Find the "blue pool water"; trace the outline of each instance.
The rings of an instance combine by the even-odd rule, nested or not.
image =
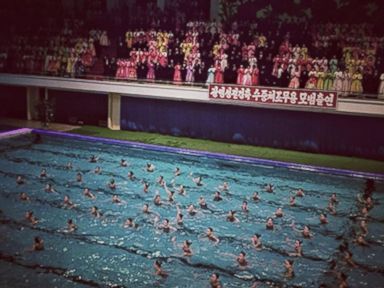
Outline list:
[[[359,213],[356,197],[364,188],[364,179],[336,176],[192,156],[164,153],[121,146],[44,136],[41,144],[32,144],[33,134],[0,141],[0,244],[0,287],[208,287],[208,279],[213,272],[219,273],[223,287],[249,287],[255,283],[260,287],[318,287],[321,282],[336,286],[334,275],[327,273],[331,259],[336,259],[338,270],[347,274],[350,287],[383,287],[384,227],[384,184],[377,181],[374,196],[375,206],[369,213],[367,247],[356,246],[352,241],[359,224],[350,216]],[[175,224],[176,204],[167,203],[166,191],[155,181],[161,174],[171,190],[182,184],[186,190],[185,197],[175,192],[175,201],[184,213],[184,226]],[[326,211],[328,199],[334,191],[340,200],[336,216],[328,215],[329,225],[319,225],[319,214]],[[337,248],[343,241],[348,243],[358,268],[350,268],[341,258]],[[274,218],[275,230],[265,230],[265,223],[278,207],[283,207],[284,218]],[[153,261],[159,258],[170,277],[162,279],[154,274]],[[284,259],[294,259],[295,278],[284,278]],[[230,186],[229,192],[221,192],[224,200],[220,202],[213,201],[214,192],[225,180]],[[44,239],[45,251],[28,252],[36,235]],[[303,257],[290,257],[295,239],[303,240]],[[261,234],[264,247],[261,251],[252,248],[250,239],[255,232]],[[192,242],[193,257],[184,257],[180,246],[186,238]],[[167,234],[157,227],[165,218],[169,218],[172,226],[178,230]],[[292,229],[292,222],[298,230],[309,224],[313,235],[312,239],[304,239],[298,231]],[[305,197],[296,199],[295,207],[289,206],[289,197],[300,187],[304,189]],[[34,227],[24,220],[24,213],[30,209],[40,221]],[[212,227],[220,240],[216,245],[203,236],[208,227]],[[242,251],[246,252],[249,265],[244,268],[237,266],[235,258]],[[66,223],[70,217],[79,227],[74,233],[65,233]],[[236,210],[240,223],[227,222],[226,217],[230,209]],[[68,195],[77,206],[67,210],[62,204],[64,195]],[[123,227],[123,222],[131,216],[138,225],[137,229]],[[90,214],[91,206],[98,206],[103,215],[99,220]],[[185,208],[192,202],[199,211],[195,216],[188,215]],[[200,209],[198,203],[199,196],[205,196],[209,210]],[[152,200],[158,191],[165,205],[155,206]],[[84,197],[83,190],[87,186],[97,198],[93,200]],[[265,183],[274,183],[275,193],[263,192]],[[205,185],[199,187],[192,181],[191,172],[194,177],[201,176]],[[18,186],[15,180],[20,173],[26,177],[26,183]],[[57,192],[47,193],[43,189],[47,183],[52,183]],[[114,193],[125,202],[120,205],[112,203],[111,198]],[[144,203],[148,203],[153,214],[143,215],[142,209]],[[151,174],[145,170],[146,162],[152,162],[156,168]],[[112,177],[118,186],[115,192],[108,188],[108,183]],[[26,202],[19,201],[20,192],[26,192],[31,200]],[[41,168],[47,168],[48,179],[38,178]],[[248,200],[249,213],[241,212],[243,200]],[[126,176],[132,170],[138,179],[131,182]],[[251,197],[256,190],[262,199],[255,203]],[[98,163],[89,163],[90,155],[100,156]],[[129,167],[120,167],[119,162],[122,157],[128,161]],[[142,180],[150,184],[149,193],[144,193]],[[76,182],[77,172],[83,173],[83,183]],[[177,177],[172,174],[177,166],[183,173]],[[103,168],[100,175],[93,172],[96,166]],[[71,161],[74,169],[69,170],[64,166]]]

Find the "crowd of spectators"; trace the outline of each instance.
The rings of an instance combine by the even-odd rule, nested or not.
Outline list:
[[[117,21],[121,32],[91,29],[82,20],[66,19],[60,29],[43,31],[50,28],[43,28],[33,35],[14,34],[9,42],[0,42],[0,71],[16,73],[40,73],[56,76],[79,77],[95,73],[124,80],[145,79],[149,81],[165,81],[177,84],[184,83],[197,83],[202,84],[219,83],[272,86],[326,90],[336,90],[339,95],[358,94],[362,93],[383,94],[384,64],[384,37],[375,33],[373,27],[367,24],[354,25],[329,23],[325,24],[293,24],[238,21],[227,23],[200,21],[188,21],[187,13],[181,13],[171,21],[164,12],[151,5],[142,8],[144,14],[151,10],[153,15],[140,22],[125,23]],[[102,69],[95,72],[94,66],[97,61],[103,62]],[[98,10],[92,11],[92,15],[98,15]],[[175,1],[175,9],[180,1]],[[190,5],[198,5],[193,0]],[[129,29],[123,29],[125,24]]]

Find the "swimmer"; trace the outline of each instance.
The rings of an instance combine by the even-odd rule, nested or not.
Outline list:
[[[90,188],[85,188],[83,191],[83,195],[91,199],[96,199],[95,195],[88,189]]]
[[[70,209],[73,208],[75,206],[68,195],[65,195],[63,201],[64,208],[65,207]]]
[[[149,205],[148,204],[144,204],[142,210],[143,213],[148,214],[150,213],[149,209]]]
[[[132,181],[134,181],[136,178],[133,172],[131,171],[129,171],[128,175],[128,179]]]
[[[16,182],[18,185],[25,184],[25,179],[20,175],[18,175],[16,181]]]
[[[162,224],[158,227],[164,231],[162,232],[168,233],[172,231],[170,230],[176,231],[177,229],[171,226],[169,222],[169,219],[165,218],[167,219],[164,219]]]
[[[101,170],[102,171],[100,166],[97,166],[94,171],[95,174],[101,174]]]
[[[193,204],[190,204],[187,209],[188,214],[191,216],[192,216],[196,215],[197,211],[194,206]]]
[[[176,222],[179,225],[183,225],[183,214],[181,212],[180,208],[177,206]]]
[[[221,197],[221,193],[218,191],[216,191],[214,196],[213,201],[221,201],[224,199]]]
[[[229,184],[227,182],[223,182],[223,185],[220,185],[218,186],[219,190],[223,191],[227,191],[225,192],[229,191]]]
[[[199,202],[200,208],[204,209],[208,209],[207,203],[206,202],[203,196],[200,196],[199,198]]]
[[[68,219],[67,224],[67,231],[70,232],[75,232],[73,231],[77,230],[77,225],[74,224],[72,219]]]
[[[67,170],[72,170],[73,168],[72,162],[68,162],[65,167]]]
[[[38,177],[42,178],[46,178],[47,176],[47,172],[45,168],[42,168],[40,174],[40,176]]]
[[[77,173],[76,177],[76,181],[78,182],[82,182],[83,180],[82,174],[80,173],[81,172]]]
[[[48,193],[51,193],[56,192],[51,183],[47,183],[45,186],[44,191]]]
[[[160,206],[162,203],[161,198],[159,194],[156,194],[153,200],[154,204],[158,206]]]
[[[192,178],[192,181],[198,186],[203,186],[202,178],[201,176],[197,176],[199,177]]]
[[[137,228],[137,224],[134,222],[132,218],[128,218],[124,223],[124,226],[122,227],[127,228]]]
[[[352,251],[351,253],[349,250],[345,250],[343,254],[344,254],[344,259],[346,263],[350,266],[354,268],[358,267],[357,266],[352,257],[353,257]]]
[[[328,224],[328,222],[327,215],[325,213],[321,213],[319,217],[320,223],[321,224]]]
[[[159,185],[163,187],[165,184],[164,177],[160,175],[158,179],[156,181]]]
[[[114,179],[113,178],[109,181],[108,186],[111,190],[115,190],[117,187]]]
[[[42,238],[36,236],[34,239],[34,242],[32,246],[32,251],[40,251],[44,250],[44,243],[43,239],[40,239]]]
[[[123,167],[127,167],[128,165],[127,161],[125,159],[121,159],[120,162],[120,166]]]
[[[231,222],[235,222],[237,223],[241,221],[235,216],[236,211],[230,210],[228,214],[226,220],[227,218],[227,221]]]
[[[341,272],[338,274],[338,278],[339,282],[338,288],[346,288],[350,287],[347,282],[347,277],[345,273]]]
[[[284,265],[285,269],[284,276],[287,278],[293,278],[294,276],[293,265],[294,261],[290,259],[288,259],[284,261]]]
[[[310,234],[310,230],[309,226],[305,225],[301,233],[303,234],[301,235],[305,238],[311,238],[312,236],[311,232]]]
[[[302,255],[302,241],[300,240],[296,240],[294,244],[294,251],[293,253],[289,253],[289,256],[297,257],[301,257]]]
[[[244,200],[242,204],[241,210],[246,213],[250,212],[249,211],[248,206],[248,202]]]
[[[236,259],[237,263],[241,266],[246,266],[248,265],[248,261],[246,259],[246,253],[243,251],[241,251],[239,255]]]
[[[162,263],[158,260],[157,260],[154,262],[155,274],[162,277],[167,277],[168,275],[168,273],[163,270],[161,266],[162,266]]]
[[[164,189],[168,196],[168,201],[171,203],[175,202],[174,201],[174,191],[169,190],[167,186],[165,181],[162,183],[164,183],[163,185]]]
[[[336,210],[334,204],[334,202],[330,201],[329,200],[327,208],[330,214],[334,215],[336,214]]]
[[[38,219],[34,217],[33,212],[31,211],[27,211],[25,214],[25,219],[33,225],[36,225],[38,223]]]
[[[265,191],[269,193],[273,193],[274,191],[274,185],[272,184],[266,184],[265,189]]]
[[[93,155],[89,158],[89,162],[91,163],[95,163],[99,161],[98,160],[99,158],[94,155]]]
[[[309,226],[305,225],[304,226],[303,230],[297,229],[296,230],[294,222],[293,220],[291,225],[289,225],[293,228],[292,229],[300,233],[303,237],[308,239],[312,237],[312,235],[311,235]]]
[[[361,235],[365,237],[368,233],[368,229],[366,220],[361,220],[359,226],[361,231]]]
[[[182,248],[184,257],[185,256],[191,256],[193,255],[192,251],[190,247],[192,243],[191,241],[187,240],[186,239],[183,243]]]
[[[212,288],[222,288],[222,286],[219,280],[219,274],[217,273],[212,273],[212,275],[211,275],[209,280],[210,286]]]
[[[102,215],[103,214],[99,211],[97,206],[93,206],[91,209],[91,215],[92,215],[97,218],[100,218]]]
[[[185,189],[183,185],[180,185],[178,189],[177,190],[179,195],[181,195],[185,196],[186,194],[186,193]]]
[[[154,172],[155,168],[155,166],[153,164],[149,163],[147,163],[146,167],[146,171],[149,172]]]
[[[282,209],[280,206],[275,212],[275,217],[281,218],[281,216],[282,218],[284,214]]]
[[[180,171],[179,167],[176,167],[175,171],[174,172],[174,176],[176,177],[180,175],[181,175],[181,169]]]
[[[289,202],[290,206],[295,206],[295,197],[293,196],[291,196]]]
[[[360,234],[361,235],[357,235],[356,239],[354,240],[354,244],[355,243],[361,246],[369,246],[367,242],[364,238],[364,236]]]
[[[337,204],[339,202],[337,198],[336,193],[332,193],[331,198],[330,196],[329,202],[332,202],[332,204]]]
[[[301,188],[300,188],[294,192],[296,192],[296,197],[304,197],[305,193],[304,195],[304,190]]]
[[[253,196],[252,197],[253,200],[257,202],[260,201],[259,193],[258,192],[254,192]]]
[[[147,182],[143,182],[143,192],[148,193],[149,189],[149,185],[150,186]]]
[[[211,227],[208,227],[206,233],[206,235],[205,235],[209,240],[214,242],[217,243],[219,242],[219,239],[214,235],[213,230]]]
[[[19,197],[20,200],[23,201],[29,201],[30,199],[28,195],[24,192],[22,192]]]
[[[121,199],[116,195],[113,195],[112,198],[112,203],[118,204],[122,203]]]
[[[266,229],[268,230],[272,230],[274,229],[274,225],[273,220],[271,217],[267,219],[266,225]]]
[[[260,234],[255,233],[252,237],[251,239],[253,247],[257,249],[257,250],[261,250],[262,249],[262,245],[261,236]]]

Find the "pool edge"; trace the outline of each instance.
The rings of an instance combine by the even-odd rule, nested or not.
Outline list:
[[[135,148],[165,152],[169,152],[194,156],[204,156],[209,158],[213,158],[251,164],[268,165],[303,171],[318,172],[318,173],[333,174],[358,178],[370,178],[377,180],[384,181],[384,174],[358,171],[311,165],[295,163],[293,162],[287,162],[250,157],[240,156],[229,154],[197,150],[150,144],[143,143],[126,140],[122,140],[91,136],[81,135],[72,133],[55,131],[49,130],[21,128],[26,130],[30,130],[29,133],[36,133],[54,136],[58,136],[81,140],[102,142],[108,144],[113,144],[129,146]]]

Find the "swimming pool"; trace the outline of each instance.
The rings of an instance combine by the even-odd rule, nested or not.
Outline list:
[[[383,182],[376,182],[375,206],[369,213],[369,247],[358,247],[350,241],[357,224],[350,215],[359,213],[356,197],[364,189],[364,179],[325,174],[197,156],[154,151],[125,146],[45,136],[41,144],[33,144],[34,135],[24,135],[0,141],[0,208],[1,274],[0,287],[19,287],[207,287],[209,276],[214,272],[218,272],[224,287],[249,287],[256,281],[260,287],[278,286],[295,287],[318,287],[320,283],[335,283],[333,276],[327,272],[330,260],[335,259],[339,268],[347,274],[350,287],[381,287],[384,282],[384,243]],[[175,201],[184,212],[184,226],[175,225],[176,204],[169,204],[164,190],[156,181],[161,174],[171,190],[182,184],[186,190],[185,197],[175,192]],[[340,200],[336,216],[328,215],[329,225],[319,225],[319,214],[325,210],[330,196],[334,191]],[[348,241],[358,267],[351,269],[339,258],[338,247],[344,241]],[[198,213],[192,217],[184,210],[192,202],[197,208],[199,196],[205,196],[209,209],[198,209]],[[272,231],[265,230],[265,223],[278,207],[283,207],[284,217],[274,219],[276,228]],[[171,274],[166,279],[154,275],[153,263],[156,258],[162,260],[164,270]],[[294,259],[295,278],[284,278],[284,259]],[[230,186],[229,193],[222,191],[223,201],[213,202],[214,191],[226,181]],[[45,240],[45,251],[28,252],[36,235]],[[295,239],[303,239],[303,257],[290,257]],[[305,239],[291,227],[293,223],[299,229],[309,224],[313,235],[312,239]],[[252,248],[250,239],[254,233],[261,234],[264,247],[261,251]],[[215,244],[203,237],[207,227],[212,227],[220,240],[219,244]],[[300,187],[304,189],[305,197],[296,199],[295,207],[289,206],[289,196]],[[187,239],[192,242],[193,257],[184,257],[180,245]],[[166,233],[157,227],[166,217],[178,231]],[[34,226],[24,221],[24,213],[31,209],[40,222]],[[246,252],[249,265],[243,269],[236,264],[236,257],[242,251]],[[65,233],[66,223],[71,217],[79,228],[73,233]],[[227,222],[226,217],[230,209],[236,210],[240,223]],[[72,209],[65,209],[62,204],[65,194],[78,206]],[[124,228],[123,223],[130,216],[138,225],[138,229]],[[157,190],[166,205],[155,206],[152,200]],[[100,219],[91,216],[91,206],[98,206],[103,215]],[[97,197],[93,200],[85,198],[82,191],[87,186]],[[125,202],[120,205],[111,203],[112,194],[118,195]],[[142,213],[143,203],[148,203],[154,213],[147,215]],[[26,183],[18,186],[14,179],[21,174],[26,176]],[[47,193],[43,189],[47,183],[52,183],[57,192]],[[274,183],[274,193],[263,192],[266,183]],[[144,169],[148,162],[155,164],[155,172],[149,173]],[[31,200],[26,202],[19,201],[20,192],[26,192]],[[204,186],[197,186],[191,178],[202,176]],[[48,179],[38,178],[41,168],[47,168]],[[113,177],[118,188],[113,192],[107,185]],[[244,200],[248,201],[249,213],[241,212],[241,206]],[[261,200],[255,203],[251,198],[254,191],[259,191]],[[150,184],[148,193],[143,192],[141,179]],[[138,180],[132,181],[127,178],[128,171],[133,171]],[[100,156],[98,163],[89,163],[90,155]],[[121,158],[128,160],[129,167],[120,167]],[[83,182],[76,182],[77,172],[83,173]],[[172,173],[177,166],[183,174],[176,177]],[[100,175],[93,172],[96,166],[103,168]],[[72,162],[74,168],[66,169],[67,162]]]

